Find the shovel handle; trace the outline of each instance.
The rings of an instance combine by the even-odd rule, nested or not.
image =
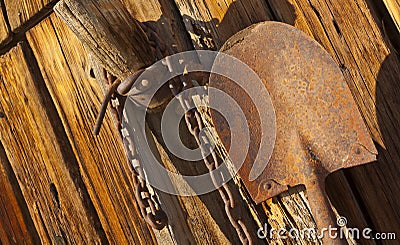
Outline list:
[[[317,225],[318,231],[317,235],[322,238],[323,244],[332,244],[336,245],[347,244],[346,239],[340,237],[341,231],[340,232],[341,227],[347,225],[340,218],[335,215],[327,194],[325,190],[325,180],[317,181],[313,181],[314,184],[307,186],[307,194],[313,217]]]

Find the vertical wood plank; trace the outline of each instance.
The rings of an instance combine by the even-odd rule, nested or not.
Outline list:
[[[196,49],[219,49],[230,36],[243,29],[255,23],[268,20],[273,20],[275,17],[266,2],[254,0],[244,1],[203,1],[195,4],[190,0],[175,0],[185,23],[186,28]],[[282,228],[295,228],[299,229],[316,227],[314,220],[308,206],[308,203],[304,189],[295,186],[294,188],[273,199],[271,199],[259,205],[251,205],[250,199],[247,203],[248,207],[251,211],[252,215],[258,226],[264,228],[265,224],[278,230]],[[281,244],[285,244],[310,243],[302,239],[280,239],[277,235],[271,239],[267,237],[268,243]],[[311,241],[312,244],[319,244],[321,240]],[[251,231],[255,234],[258,231],[255,229]],[[290,12],[292,8],[287,8],[286,11]],[[236,189],[245,188],[239,185]],[[257,242],[263,241],[258,238]],[[241,198],[237,197],[238,201]]]
[[[105,236],[81,178],[76,160],[68,143],[59,118],[56,114],[54,106],[46,90],[34,57],[26,43],[20,43],[7,54],[0,58],[0,91],[2,98],[0,105],[0,109],[4,114],[0,126],[0,139],[5,149],[8,158],[16,176],[37,231],[43,243],[58,243],[62,242],[71,243],[81,243],[85,242],[96,243],[104,242]]]
[[[355,100],[374,140],[385,148],[379,148],[378,162],[344,171],[344,175],[353,192],[357,195],[357,200],[369,225],[376,230],[382,232],[396,231],[400,233],[400,215],[399,211],[400,201],[393,193],[397,193],[400,189],[398,177],[400,173],[398,165],[400,159],[399,154],[400,135],[398,127],[400,120],[400,107],[398,101],[399,86],[400,62],[393,47],[386,41],[383,30],[379,29],[379,18],[374,17],[374,12],[364,0],[351,1],[347,0],[340,1],[318,0],[291,0],[281,1],[269,0],[270,5],[278,12],[283,21],[302,19],[303,21],[296,22],[297,27],[307,32],[328,50],[341,68]],[[282,4],[290,5],[294,11],[290,13],[280,12]],[[383,219],[378,217],[388,217]]]
[[[218,193],[214,192],[200,196],[185,197],[173,196],[162,193],[159,194],[166,212],[170,218],[169,222],[173,238],[179,243],[195,243],[199,244],[204,243],[216,244],[239,243],[236,233],[225,214],[224,206]],[[193,49],[192,43],[187,34],[179,12],[177,10],[174,2],[170,0],[162,0],[142,1],[124,0],[125,4],[133,17],[152,26],[157,29],[164,42],[176,52],[189,50]],[[148,114],[147,121],[156,141],[156,146],[160,154],[159,158],[166,168],[170,171],[191,175],[202,173],[207,170],[202,162],[195,164],[189,163],[175,156],[168,149],[161,134],[160,123],[162,115],[162,111],[158,111]],[[189,145],[196,145],[194,139],[184,127],[181,127],[180,134],[184,141]],[[250,217],[245,221],[250,222],[250,227],[255,228]],[[237,194],[236,198],[242,198]],[[245,207],[244,211],[249,211]]]
[[[83,43],[102,64],[110,72],[122,80],[141,68],[148,66],[155,61],[155,57],[152,51],[148,45],[147,37],[136,21],[130,17],[129,13],[120,1],[105,0],[101,1],[89,0],[84,1],[72,0],[63,0],[56,5],[55,10],[58,15],[66,22]]]
[[[174,1],[170,0],[122,0],[127,9],[130,13],[132,17],[144,23],[146,23],[160,31],[159,35],[164,38],[163,39],[173,50],[181,52],[193,49],[192,43],[187,34],[180,15],[175,5]]]
[[[126,162],[123,148],[116,130],[112,124],[111,116],[108,112],[100,136],[92,136],[92,128],[95,122],[97,111],[102,99],[102,92],[98,83],[93,79],[89,78],[89,66],[88,55],[80,42],[64,23],[53,14],[51,17],[43,21],[27,33],[28,40],[38,61],[41,72],[60,116],[80,168],[80,173],[83,178],[107,236],[109,242],[123,244],[127,243],[146,244],[154,244],[154,236],[138,213],[138,208],[134,196],[129,168]]]
[[[20,31],[30,23],[27,22],[34,21],[31,19],[35,18],[37,19],[46,14],[50,12],[54,4],[58,0],[26,0],[22,1],[8,0],[3,0],[4,2],[11,29],[11,31],[15,33]]]
[[[3,146],[0,141],[0,217],[2,217],[0,220],[0,243],[4,244],[28,244],[39,243],[40,239],[28,211],[27,205],[23,196],[20,188]]]
[[[0,1],[0,47],[4,45],[5,45],[11,41],[11,33],[7,22],[8,20],[6,19],[4,11],[5,9],[3,5],[4,5],[2,1]]]
[[[187,30],[196,48],[216,50],[219,49],[230,36],[254,23],[272,19],[271,18],[271,14],[265,1],[255,0],[242,0],[238,1],[230,0],[226,1],[222,0],[215,1],[175,0],[177,6],[182,16]]]
[[[398,32],[400,32],[400,1],[398,0],[383,0],[383,1],[397,28]]]

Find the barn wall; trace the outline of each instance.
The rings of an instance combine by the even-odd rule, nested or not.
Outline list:
[[[199,197],[176,197],[160,193],[172,225],[160,232],[152,230],[138,215],[138,207],[132,192],[132,181],[121,144],[118,140],[118,134],[108,111],[99,137],[91,133],[103,95],[102,86],[88,74],[93,64],[89,54],[78,39],[51,10],[57,1],[30,1],[0,0],[0,183],[0,241],[5,244],[20,243],[81,243],[85,242],[112,243],[202,243],[225,244],[229,241],[237,243],[238,239],[225,214],[223,205],[216,192]],[[377,144],[379,153],[378,162],[338,172],[329,177],[327,187],[332,203],[339,214],[348,218],[350,227],[369,227],[379,232],[396,232],[400,237],[400,166],[400,96],[400,45],[399,21],[400,5],[399,0],[278,0],[245,0],[229,1],[158,0],[144,1],[122,0],[132,17],[163,29],[163,36],[180,51],[195,49],[218,49],[231,35],[253,23],[266,20],[282,21],[297,27],[319,42],[332,56],[342,71],[371,135]],[[288,192],[249,209],[243,200],[240,204],[247,214],[252,231],[256,232],[257,226],[267,222],[273,227],[303,227],[314,223],[307,207],[306,191],[299,186]],[[163,150],[163,142],[159,134],[157,120],[160,114],[154,114],[149,124],[165,164],[172,168],[190,172],[195,171]],[[239,189],[232,181],[231,185],[240,201]],[[276,240],[279,245],[286,241]]]

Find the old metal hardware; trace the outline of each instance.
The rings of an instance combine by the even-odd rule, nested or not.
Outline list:
[[[221,160],[216,153],[211,144],[202,144],[199,134],[204,127],[200,113],[197,109],[187,109],[193,106],[193,101],[189,98],[184,98],[179,96],[179,92],[193,87],[193,84],[187,80],[183,82],[183,86],[182,90],[178,89],[178,86],[172,82],[170,83],[170,87],[174,95],[178,96],[180,103],[183,109],[188,112],[185,115],[185,122],[190,132],[194,137],[201,150],[203,156],[203,160],[210,172],[213,183],[216,187],[225,205],[225,210],[228,218],[231,224],[235,229],[239,237],[240,241],[244,244],[252,244],[251,236],[239,213],[235,211],[236,205],[230,188],[227,183],[223,184],[220,188],[220,184],[218,181],[214,171],[221,164]],[[208,157],[206,153],[210,153]]]
[[[173,95],[178,97],[180,103],[185,112],[185,122],[190,132],[194,137],[202,152],[204,162],[211,174],[213,182],[216,186],[219,186],[214,175],[213,174],[215,169],[220,165],[221,161],[210,144],[202,144],[199,137],[199,133],[204,127],[200,113],[197,109],[190,109],[194,102],[192,98],[184,97],[180,96],[179,93],[194,86],[191,80],[183,76],[181,76],[168,82],[169,87]],[[252,244],[252,240],[248,229],[241,218],[239,212],[234,212],[237,207],[236,202],[233,198],[230,188],[226,183],[217,189],[225,205],[225,210],[228,218],[231,224],[235,229],[241,242],[244,244]],[[154,29],[150,28],[143,24],[143,27],[151,42],[156,54],[158,54],[157,58],[162,59],[167,56],[173,54],[173,51],[165,45],[161,43],[158,33]],[[171,67],[166,59],[166,66]],[[170,72],[174,72],[171,69]]]
[[[259,144],[263,137],[260,133],[260,121],[264,118],[258,118],[257,110],[264,110],[268,108],[255,108],[251,98],[231,80],[211,74],[210,85],[227,93],[236,100],[245,113],[250,132],[250,147],[244,164],[238,173],[255,202],[259,203],[286,190],[291,186],[305,184],[311,207],[319,229],[329,226],[332,215],[325,191],[325,176],[336,170],[375,161],[377,152],[366,128],[348,87],[336,63],[318,43],[296,28],[282,23],[272,22],[264,22],[252,26],[238,33],[227,41],[222,50],[226,54],[234,56],[246,64],[256,72],[269,92],[276,114],[277,133],[275,145],[271,157],[262,159],[268,163],[265,169],[256,169],[262,174],[253,181],[249,179],[249,174],[254,165],[255,157],[260,153],[263,158],[263,152],[259,152]],[[230,135],[226,133],[228,126],[219,114],[211,113],[218,134],[224,145],[229,148]],[[242,132],[240,128],[231,128],[230,131]],[[210,97],[210,103],[217,98]]]
[[[218,167],[221,161],[213,150],[211,145],[207,145],[209,149],[205,149],[206,145],[202,145],[199,138],[199,133],[204,127],[200,114],[196,109],[187,110],[188,106],[193,104],[192,98],[183,98],[178,95],[181,91],[193,87],[191,80],[180,77],[170,81],[168,86],[172,94],[179,97],[179,100],[182,107],[187,112],[185,115],[185,121],[190,132],[194,137],[204,155],[204,161],[211,174]],[[142,215],[151,226],[157,229],[163,228],[167,222],[167,218],[164,211],[155,209],[154,201],[151,199],[143,177],[143,168],[137,167],[131,171],[134,178],[136,191],[135,195],[141,209]],[[240,212],[234,210],[238,209],[229,186],[225,183],[218,190],[225,205],[225,211],[230,222],[237,232],[239,238],[243,244],[252,244],[251,237],[246,225],[242,220],[240,216]],[[120,81],[108,74],[108,78],[110,86],[102,105],[94,130],[95,133],[98,133],[107,105],[113,97],[118,98],[123,102],[127,93],[131,94],[132,88],[143,70],[139,70],[121,83]],[[141,24],[141,26],[149,38],[151,47],[157,55],[157,59],[161,59],[174,53],[174,52],[161,42],[158,33],[152,28],[145,24]],[[124,137],[120,119],[122,114],[121,106],[116,107],[112,105],[112,110],[117,119],[117,124],[121,132],[121,136],[124,140],[124,144],[128,158],[131,162],[133,158],[129,145],[134,145],[130,142],[129,137]],[[161,96],[168,97],[168,93],[162,88],[155,97]],[[217,182],[216,177],[212,174],[213,183],[217,186],[220,186]],[[146,212],[145,209],[151,207],[151,212]],[[149,82],[158,82],[152,80]],[[163,101],[163,99],[159,99],[158,101]],[[210,152],[210,155],[205,155]]]
[[[115,77],[104,70],[103,76],[107,80],[109,87],[97,119],[95,129],[93,130],[94,134],[99,134],[100,126],[104,117],[107,106],[109,103],[111,106],[111,110],[114,116],[122,140],[133,179],[134,189],[134,193],[140,209],[141,214],[148,224],[159,231],[166,226],[168,222],[168,219],[166,214],[153,199],[149,191],[146,183],[142,166],[138,155],[135,151],[135,144],[129,136],[129,132],[127,128],[122,128],[121,120],[123,115],[122,112],[126,97],[123,95],[119,94],[118,90],[123,93],[125,84],[121,87],[121,82]],[[111,100],[115,100],[119,103],[111,103]],[[129,79],[126,83],[130,83]],[[141,71],[136,72],[140,73]]]

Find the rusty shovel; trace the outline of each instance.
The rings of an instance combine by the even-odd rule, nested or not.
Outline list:
[[[246,64],[258,75],[269,94],[272,103],[266,103],[260,108],[256,107],[252,98],[239,86],[228,78],[215,75],[210,76],[210,86],[225,92],[237,102],[245,114],[250,134],[249,148],[244,163],[238,172],[253,200],[257,203],[264,201],[283,192],[292,186],[302,184],[306,186],[308,199],[319,230],[336,224],[325,190],[325,179],[330,172],[375,161],[377,152],[349,89],[338,66],[328,53],[315,41],[299,30],[289,25],[276,22],[263,22],[252,26],[236,34],[226,42],[221,51],[238,59]],[[212,111],[212,118],[218,134],[224,145],[229,149],[231,143],[229,131],[242,131],[242,127],[234,128],[230,127],[221,115]],[[270,128],[276,131],[274,142],[269,139],[264,139],[260,129],[261,120],[259,111],[275,111],[276,128]],[[264,152],[260,145],[262,141],[274,143],[272,152]],[[256,155],[261,155],[261,160],[268,162],[263,168],[254,165]],[[252,171],[260,172],[256,179],[249,176]],[[335,243],[340,242],[324,237],[325,243]],[[217,99],[210,94],[210,103]],[[234,158],[235,152],[231,152],[229,157]],[[253,83],[250,79],[247,83]]]

